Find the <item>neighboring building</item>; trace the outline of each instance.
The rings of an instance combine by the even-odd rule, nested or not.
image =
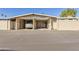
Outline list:
[[[37,29],[50,30],[79,30],[79,18],[77,17],[60,17],[52,16],[41,14],[25,14],[27,15],[22,15],[13,17],[8,19],[0,19],[0,30],[13,30],[26,29]]]

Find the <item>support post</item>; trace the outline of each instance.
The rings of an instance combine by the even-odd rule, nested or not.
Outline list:
[[[52,20],[53,19],[49,18],[49,30],[52,30]]]
[[[35,19],[33,17],[33,29],[35,29]]]
[[[19,23],[20,19],[16,19],[16,24],[15,28],[17,31],[20,27],[20,21]]]

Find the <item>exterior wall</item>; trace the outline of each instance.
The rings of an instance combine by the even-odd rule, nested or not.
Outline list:
[[[17,18],[16,19],[15,24],[15,29],[17,30],[22,28],[20,27],[21,25],[21,19]]]
[[[10,30],[10,20],[0,20],[0,30]]]
[[[15,29],[15,21],[10,21],[10,28],[11,30]]]
[[[79,20],[67,20],[69,19],[65,20],[67,19],[63,20],[59,19],[61,20],[55,19],[53,19],[49,18],[48,21],[47,26],[49,31],[50,30],[79,30]],[[22,26],[23,24],[23,20],[21,19],[16,19],[15,23],[15,27],[16,29],[20,29],[24,26]],[[37,28],[36,27],[36,23],[35,19],[31,19],[33,20],[33,29]],[[8,21],[8,29],[10,29],[12,27],[11,23],[13,22]],[[6,28],[7,30],[6,26],[7,27],[5,24],[4,28],[2,27],[4,31]],[[2,21],[3,25],[5,22],[6,25],[7,22],[6,21],[3,23]],[[4,26],[1,24],[0,26]],[[21,26],[20,27],[20,25],[21,25]]]
[[[52,27],[53,25],[53,30],[57,30],[58,28],[58,22],[54,21],[53,20],[53,24]]]
[[[57,30],[58,28],[58,24],[57,19],[52,19],[52,30]]]
[[[50,30],[79,30],[79,20],[74,20],[76,19],[72,20],[67,20],[69,19],[61,20],[60,18],[60,20],[52,18],[53,19],[49,18],[48,21],[47,26],[49,31]],[[20,19],[17,18],[15,22],[15,28],[17,29],[21,29],[23,26],[23,19],[18,18]],[[35,19],[31,19],[33,20],[33,29],[37,28],[36,27],[36,23]],[[11,23],[13,22],[8,21],[8,28],[9,30],[11,26],[12,27]],[[26,18],[26,20],[27,20],[27,19]],[[5,27],[6,29],[6,26]]]
[[[48,20],[48,30],[52,30],[52,19],[50,17]]]
[[[79,20],[56,20],[58,21],[54,23],[54,29],[59,30],[79,30]]]
[[[11,21],[10,20],[6,20],[8,21],[7,24],[7,30],[11,30]]]
[[[24,27],[24,20],[20,20],[20,28],[23,29]]]

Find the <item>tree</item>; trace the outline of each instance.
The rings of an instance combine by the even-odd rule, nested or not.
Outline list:
[[[72,8],[67,8],[67,9],[62,11],[60,16],[63,17],[69,17],[67,16],[75,17],[77,13],[77,10],[76,10]]]

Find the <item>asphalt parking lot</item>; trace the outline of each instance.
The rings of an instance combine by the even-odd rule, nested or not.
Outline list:
[[[79,51],[79,31],[46,31],[48,30],[44,31],[38,31],[40,30],[31,31],[23,30],[20,30],[16,31],[0,31],[0,49],[8,49],[16,51]]]

